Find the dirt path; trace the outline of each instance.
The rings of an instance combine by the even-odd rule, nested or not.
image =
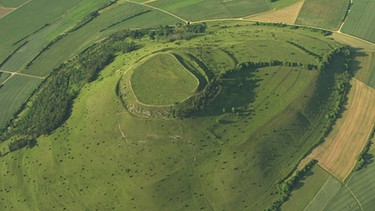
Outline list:
[[[304,0],[303,0],[296,3],[282,9],[269,11],[256,15],[251,16],[251,17],[245,18],[243,19],[253,20],[251,21],[271,22],[280,22],[290,24],[294,24],[297,18],[304,3]]]
[[[315,159],[319,161],[319,164],[333,175],[342,181],[344,181],[353,169],[356,163],[356,159],[366,144],[374,126],[375,114],[375,90],[361,82],[355,79],[351,82],[353,86],[349,94],[349,100],[347,109],[344,113],[342,118],[338,120],[333,130],[322,145],[318,147],[309,155],[307,159]]]
[[[4,7],[0,5],[0,19],[13,12],[19,8],[25,5],[30,2],[32,1],[30,0],[27,1],[19,6],[17,7]]]

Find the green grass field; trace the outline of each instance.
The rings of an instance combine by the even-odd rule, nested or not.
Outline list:
[[[18,208],[23,209],[113,209],[117,210],[126,209],[154,210],[203,209],[262,210],[278,197],[276,183],[290,172],[304,154],[319,138],[323,129],[327,110],[324,106],[318,110],[309,108],[310,100],[318,98],[314,93],[319,74],[318,70],[307,70],[301,67],[276,66],[239,70],[227,74],[222,80],[222,91],[213,103],[189,118],[177,119],[140,118],[127,112],[116,94],[117,84],[123,73],[143,57],[164,49],[182,54],[183,59],[194,59],[208,78],[235,67],[239,62],[268,60],[272,58],[316,64],[316,58],[287,43],[291,33],[296,40],[314,40],[317,53],[325,53],[337,45],[321,35],[304,29],[293,30],[286,28],[249,25],[240,27],[212,27],[206,35],[192,39],[173,42],[157,41],[146,38],[133,41],[144,46],[132,53],[119,55],[101,74],[98,80],[86,85],[74,102],[71,116],[66,123],[51,134],[38,138],[38,146],[32,149],[23,149],[4,156],[0,161],[1,189],[8,194],[0,194],[2,209]],[[4,153],[7,147],[6,141],[0,147]],[[279,52],[274,51],[276,45]],[[264,40],[270,40],[268,45]]]
[[[166,10],[183,18],[189,21],[194,21],[210,19],[233,18],[243,17],[262,12],[272,9],[266,0],[244,1],[245,0],[236,1],[225,1],[211,0],[205,1],[201,0],[187,1],[179,1],[161,0],[157,0],[148,4]]]
[[[0,5],[4,7],[18,7],[27,2],[29,0],[0,0]]]
[[[291,196],[289,200],[282,206],[282,210],[303,210],[310,204],[316,204],[315,201],[318,202],[317,194],[320,194],[320,190],[321,190],[323,186],[328,186],[329,180],[330,175],[317,164],[311,171],[308,175],[308,177],[299,184],[297,190],[293,191]],[[311,209],[315,205],[310,205]],[[321,210],[323,209],[315,209],[317,210]]]
[[[188,70],[171,54],[156,54],[139,65],[134,71],[131,78],[131,82],[132,88],[139,101],[146,104],[165,105],[176,103],[184,100],[191,96],[196,90],[199,84],[198,79]]]
[[[304,4],[300,12],[296,21],[297,24],[312,26],[330,29],[338,29],[345,15],[348,8],[349,1],[345,0],[334,0],[330,1],[320,0],[305,0]]]
[[[7,73],[0,73],[0,84],[1,84],[12,74]]]
[[[10,14],[0,19],[0,31],[5,31],[8,33],[0,33],[0,39],[4,41],[0,43],[0,47],[3,49],[0,53],[0,61],[3,61],[9,54],[11,52],[17,48],[21,43],[15,45],[13,44],[26,36],[31,34],[42,27],[46,24],[52,23],[64,14],[75,7],[80,1],[76,0],[69,0],[62,2],[51,1],[45,0],[40,0],[36,1],[31,1],[23,6],[19,8]],[[26,17],[37,17],[35,18],[24,18]],[[51,8],[47,10],[45,8]],[[104,0],[99,1],[103,2]]]
[[[76,31],[71,33],[62,39],[41,55],[39,59],[34,62],[25,72],[31,74],[43,76],[48,75],[52,70],[54,68],[71,57],[78,52],[80,52],[91,45],[95,42],[119,30],[129,28],[154,27],[158,27],[161,22],[168,24],[174,24],[180,21],[179,20],[158,11],[145,12],[149,9],[143,6],[129,3],[124,3],[122,4],[115,4],[112,9],[108,10],[102,11],[99,16]],[[142,13],[144,14],[138,16],[136,15]],[[57,59],[55,55],[60,55]],[[119,23],[113,26],[114,23]]]
[[[361,81],[374,88],[375,88],[375,52],[367,51],[358,51],[356,55],[356,59],[358,62],[358,66],[361,68],[357,71],[356,75],[356,78]]]
[[[21,106],[28,98],[34,90],[41,82],[41,80],[33,78],[22,76],[15,75],[6,82],[0,89],[0,99],[2,99],[0,105],[0,127],[3,127],[6,122]]]
[[[375,43],[375,30],[373,24],[375,21],[375,15],[373,11],[375,10],[375,2],[371,0],[359,0],[354,2],[349,13],[344,25],[342,28],[342,32],[350,34],[364,39]]]

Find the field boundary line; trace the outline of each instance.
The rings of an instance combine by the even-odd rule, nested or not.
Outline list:
[[[157,7],[143,3],[133,1],[129,0],[125,0],[125,2],[127,2],[140,5],[151,8],[155,10],[157,10],[164,13],[172,16],[186,23],[191,22],[189,21],[184,19],[172,13]]]
[[[343,185],[346,189],[352,196],[355,200],[359,207],[360,207],[361,211],[364,211],[364,209],[362,205],[359,200],[352,191],[347,185],[346,183],[343,183]]]

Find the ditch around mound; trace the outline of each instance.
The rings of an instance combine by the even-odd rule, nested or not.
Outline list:
[[[163,52],[151,55],[139,61],[135,66],[124,73],[118,84],[118,94],[126,109],[131,113],[137,116],[146,117],[169,118],[182,117],[193,111],[192,102],[197,102],[201,93],[203,92],[202,87],[208,81],[202,81],[203,75],[199,75],[202,71],[192,67],[199,67],[195,64],[191,66],[192,60],[187,61],[181,56],[172,52]],[[190,64],[188,68],[185,64]]]

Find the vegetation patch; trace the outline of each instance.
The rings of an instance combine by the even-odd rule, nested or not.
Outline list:
[[[340,25],[343,21],[348,9],[349,1],[345,0],[334,0],[330,1],[320,0],[305,0],[301,10],[296,21],[297,24],[312,26],[330,29],[338,29]]]
[[[138,100],[142,103],[154,105],[167,105],[181,102],[195,93],[199,84],[198,79],[177,60],[173,55],[164,53],[154,55],[135,68],[134,72],[131,77],[131,85]]]
[[[266,11],[271,9],[266,0],[262,0],[248,1],[244,0],[236,1],[221,1],[211,0],[205,1],[199,0],[184,2],[180,1],[162,0],[157,0],[159,1],[150,2],[150,5],[166,10],[184,18],[189,21],[195,21],[199,20],[214,19],[239,17],[243,17],[262,12]],[[194,11],[194,13],[191,12]]]
[[[351,7],[350,11],[344,24],[342,28],[342,31],[349,34],[363,38],[372,42],[375,42],[375,30],[372,26],[375,21],[375,15],[373,11],[375,10],[375,2],[370,0],[359,0],[354,3]]]

